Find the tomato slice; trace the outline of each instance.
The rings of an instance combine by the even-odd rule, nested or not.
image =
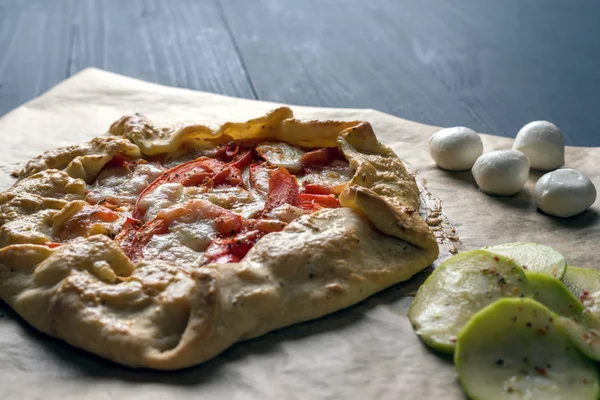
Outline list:
[[[62,243],[52,242],[46,242],[48,243],[44,243],[43,245],[48,247],[52,249],[59,247],[63,245]]]
[[[327,208],[338,208],[341,206],[339,200],[332,195],[316,194],[308,194],[304,193],[298,195],[298,205],[300,208],[307,209],[316,208],[317,210],[324,207]]]
[[[236,160],[232,161],[229,165],[236,168],[240,170],[251,164],[254,156],[254,152],[252,149],[245,152],[239,156]]]
[[[168,232],[169,225],[174,221],[181,218],[199,218],[213,220],[216,229],[219,234],[226,235],[232,235],[237,233],[243,228],[244,222],[241,216],[233,212],[218,206],[206,200],[198,199],[193,199],[181,204],[163,210],[152,220],[144,224],[142,221],[132,218],[127,219],[121,232],[115,237],[115,241],[120,245],[133,262],[143,258],[143,249],[154,235],[163,234]]]
[[[136,222],[134,222],[121,232],[123,235],[122,239],[116,236],[115,240],[123,249],[126,255],[133,261],[137,261],[143,258],[143,249],[153,236],[155,235],[167,233],[169,224],[167,220],[160,218],[156,218],[142,226],[139,230],[135,230],[135,226]]]
[[[266,213],[284,204],[296,205],[298,202],[299,188],[295,177],[289,173],[286,169],[280,167],[272,172],[269,179],[269,189],[263,213]]]
[[[229,145],[219,149],[216,155],[219,159],[204,157],[179,165],[165,172],[142,191],[133,210],[132,217],[127,219],[121,232],[115,239],[133,261],[143,258],[143,249],[154,235],[167,233],[171,222],[176,220],[191,221],[197,218],[213,220],[219,237],[211,241],[205,252],[205,256],[208,262],[215,263],[236,262],[242,259],[257,241],[267,233],[279,231],[287,225],[279,221],[261,219],[246,220],[236,213],[218,206],[206,200],[196,199],[163,210],[151,221],[143,223],[142,219],[145,211],[139,207],[140,200],[159,186],[168,183],[179,183],[185,186],[199,186],[214,187],[220,185],[243,185],[240,169],[250,166],[250,181],[252,186],[266,194],[266,200],[262,215],[282,205],[287,204],[300,207],[307,212],[313,212],[323,208],[340,208],[340,204],[329,188],[316,184],[304,183],[304,193],[300,193],[297,178],[282,167],[274,169],[253,162],[255,154],[254,149],[241,150],[239,146]],[[316,169],[342,158],[336,147],[314,150],[303,155],[303,165],[315,166]]]
[[[224,162],[228,162],[232,160],[239,153],[240,147],[233,143],[228,144],[218,148],[215,153],[210,156],[211,158],[215,158]]]
[[[259,230],[252,230],[237,235],[233,237],[214,239],[209,245],[205,253],[205,256],[208,263],[219,263],[238,262],[245,256],[258,240],[267,233]]]
[[[135,219],[141,220],[145,214],[145,210],[141,209],[139,205],[141,199],[146,195],[160,186],[167,183],[180,183],[184,186],[193,186],[206,185],[211,187],[217,184],[229,184],[233,186],[243,184],[241,173],[238,168],[226,164],[220,161],[205,157],[201,157],[191,161],[177,166],[166,171],[143,190],[140,194],[137,200],[131,216]]]
[[[225,156],[230,160],[234,158],[235,156],[239,151],[239,146],[235,145],[236,146],[229,145],[231,146],[226,146],[224,147],[225,151]]]
[[[127,217],[125,222],[122,228],[120,233],[115,236],[114,240],[118,245],[124,249],[129,248],[135,238],[135,235],[140,229],[143,225],[142,221],[135,219],[131,217]]]
[[[308,194],[327,195],[334,194],[332,190],[331,189],[327,187],[322,185],[316,184],[306,183],[306,181],[303,185],[304,189],[304,192]]]
[[[251,163],[254,156],[254,149],[249,149],[240,154],[242,149],[240,146],[233,144],[229,144],[219,148],[216,152],[212,157],[224,162],[239,169],[242,169]]]
[[[269,182],[270,176],[273,170],[266,167],[265,163],[261,163],[257,164],[252,164],[249,169],[249,175],[250,183],[251,187],[263,195],[267,195],[269,190]]]
[[[330,162],[334,160],[343,158],[340,152],[337,147],[327,147],[319,149],[310,151],[306,153],[302,156],[300,160],[303,166],[321,166],[329,164]]]
[[[113,156],[113,158],[104,165],[103,169],[111,168],[116,167],[126,167],[134,161],[130,158],[122,154],[117,154]]]
[[[271,173],[269,180],[269,190],[263,213],[267,213],[276,208],[284,204],[288,204],[300,207],[308,211],[316,211],[324,207],[329,208],[337,208],[341,206],[338,199],[331,193],[330,189],[323,186],[310,184],[305,184],[305,193],[300,193],[296,179],[286,169],[280,168]]]
[[[207,200],[199,199],[193,199],[184,203],[170,207],[158,213],[156,219],[163,219],[172,222],[183,217],[191,219],[198,218],[213,220],[216,230],[221,234],[233,234],[240,230],[243,226],[243,220],[242,216],[222,207],[214,204]]]

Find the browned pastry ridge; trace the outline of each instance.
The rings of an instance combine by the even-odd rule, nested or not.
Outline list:
[[[108,133],[85,144],[52,150],[30,161],[19,173],[19,180],[0,197],[0,297],[34,328],[81,348],[127,366],[177,370],[209,360],[234,344],[298,322],[315,319],[358,302],[387,287],[408,279],[432,263],[438,256],[437,242],[419,214],[418,189],[414,179],[391,149],[379,143],[369,123],[353,121],[298,121],[289,108],[281,107],[259,118],[242,123],[226,123],[216,129],[201,125],[159,126],[138,115],[124,117],[112,125]],[[243,148],[256,149],[252,166],[239,169],[242,175],[222,172],[194,185],[164,171],[200,157],[204,160],[227,148],[228,165],[241,165]],[[297,182],[304,204],[277,204],[275,180]],[[307,169],[297,160],[305,154],[325,147],[339,155],[329,166]],[[258,234],[237,256],[230,250],[254,232]],[[324,194],[302,194],[310,188],[331,191]],[[171,180],[159,186],[151,183],[168,176]],[[217,176],[230,186],[216,185]],[[230,235],[221,228],[234,224]]]

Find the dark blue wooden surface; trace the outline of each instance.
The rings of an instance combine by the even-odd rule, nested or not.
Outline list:
[[[413,120],[445,126],[461,125],[504,136],[514,136],[521,126],[532,119],[548,119],[561,127],[569,145],[600,146],[600,2],[593,0],[418,0],[115,0],[0,0],[0,116],[85,67],[92,66],[158,83],[237,96],[305,105],[374,108]]]

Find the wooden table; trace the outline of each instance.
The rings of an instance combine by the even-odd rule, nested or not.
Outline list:
[[[546,119],[555,122],[563,131],[568,145],[600,146],[600,2],[593,0],[417,0],[178,0],[174,1],[114,0],[0,0],[0,116],[82,69],[92,66],[158,83],[242,97],[303,105],[372,108],[413,120],[442,126],[465,125],[477,130],[505,136],[514,136],[520,127],[531,120]]]

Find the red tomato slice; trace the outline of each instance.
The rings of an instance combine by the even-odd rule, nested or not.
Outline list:
[[[193,216],[205,219],[213,220],[217,231],[222,234],[231,234],[235,233],[241,229],[243,225],[243,217],[231,211],[214,204],[207,200],[199,199],[194,199],[178,205],[173,206],[159,212],[156,218],[166,220],[170,223],[182,217]]]
[[[122,154],[117,154],[113,156],[113,158],[104,165],[103,169],[111,168],[116,167],[125,167],[132,163],[134,161],[128,157]]]
[[[270,176],[273,170],[266,167],[264,163],[254,164],[250,165],[249,173],[250,183],[251,187],[263,195],[267,195],[269,190],[269,184]]]
[[[269,179],[269,189],[263,213],[266,213],[284,204],[296,205],[298,202],[299,188],[295,177],[289,173],[286,169],[280,167],[272,172]]]
[[[226,157],[230,160],[239,152],[239,146],[236,145],[235,147],[233,146],[225,146],[225,153]]]
[[[333,193],[330,188],[327,187],[322,185],[316,184],[305,183],[303,185],[305,193],[310,194],[326,195],[333,194]]]
[[[143,258],[143,249],[154,235],[167,233],[169,225],[174,221],[182,217],[186,217],[208,219],[214,221],[216,230],[221,234],[228,235],[236,234],[243,226],[243,219],[241,216],[214,204],[209,201],[200,199],[195,199],[163,210],[152,220],[144,224],[140,221],[132,218],[128,218],[124,225],[123,229],[115,239],[132,261],[136,261]]]
[[[139,207],[140,200],[146,195],[160,186],[167,183],[180,183],[184,186],[197,186],[205,184],[211,186],[215,184],[214,178],[218,177],[225,183],[232,185],[237,185],[242,184],[241,174],[239,170],[220,161],[204,157],[199,158],[177,166],[166,171],[143,190],[140,194],[136,202],[132,215],[133,218],[141,220],[146,212]]]
[[[215,158],[221,161],[226,162],[230,165],[235,167],[241,169],[250,164],[253,158],[254,154],[254,150],[252,149],[247,150],[240,154],[241,149],[239,145],[232,144],[228,144],[218,149],[215,154],[212,155],[211,158]]]
[[[249,251],[260,238],[267,233],[257,230],[253,230],[247,232],[241,233],[233,237],[225,238],[219,238],[212,241],[209,245],[205,253],[206,258],[208,263],[218,263],[239,262]]]
[[[124,249],[126,249],[130,247],[135,237],[135,234],[140,230],[143,225],[142,221],[129,217],[128,216],[122,228],[121,232],[115,236],[114,241],[120,246]]]
[[[329,164],[332,160],[339,159],[342,157],[337,147],[328,147],[310,151],[306,153],[302,156],[300,160],[303,166],[321,166]]]
[[[63,245],[62,243],[52,242],[46,242],[48,243],[44,243],[43,245],[48,247],[52,249]]]
[[[159,234],[163,234],[168,232],[168,221],[159,218],[155,218],[141,227],[138,231],[134,230],[135,222],[128,226],[127,230],[122,231],[123,235],[123,239],[121,240],[116,237],[115,240],[120,245],[127,256],[133,261],[137,261],[143,258],[143,249],[153,236]]]
[[[252,149],[245,152],[239,156],[236,160],[231,162],[232,163],[228,164],[240,170],[251,164],[253,159],[254,153]]]
[[[316,209],[318,209],[323,207],[328,208],[338,208],[341,206],[339,200],[332,195],[314,194],[308,194],[304,193],[298,195],[298,206],[302,208],[310,208],[316,206],[322,206]]]
[[[245,228],[248,230],[258,230],[266,233],[277,232],[283,230],[287,224],[287,223],[278,220],[270,219],[249,219],[245,221]]]
[[[228,162],[232,160],[238,153],[240,149],[239,146],[233,143],[232,143],[219,147],[215,153],[210,156],[211,158],[215,158],[224,162]]]

